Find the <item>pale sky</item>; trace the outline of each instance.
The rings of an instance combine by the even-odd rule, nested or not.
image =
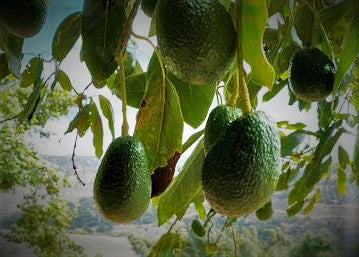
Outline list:
[[[51,52],[51,42],[56,29],[64,17],[71,13],[82,10],[82,0],[51,0],[47,20],[41,32],[37,35],[31,38],[25,40],[24,52],[31,53]],[[48,139],[41,139],[38,137],[29,137],[28,140],[40,154],[55,155],[70,155],[72,152],[76,131],[63,136],[66,130],[70,121],[75,115],[77,110],[73,109],[68,116],[57,120],[53,120],[49,121],[45,128],[54,134]],[[299,112],[297,104],[290,106],[288,104],[289,99],[287,89],[283,89],[272,101],[265,103],[259,103],[257,109],[266,111],[270,115],[277,121],[286,120],[293,122],[304,122],[308,127],[308,129],[317,129],[316,109],[314,105],[310,112]],[[79,56],[81,44],[81,38],[63,62],[61,68],[68,74],[73,85],[76,89],[81,90],[87,85],[91,78],[85,63],[81,62]],[[114,109],[115,117],[115,126],[116,136],[120,136],[122,119],[121,102],[105,88],[99,90],[93,87],[86,94],[94,96],[101,94],[107,97],[111,102]],[[94,149],[92,145],[92,132],[89,130],[86,135],[78,140],[76,151],[76,155],[83,155],[94,156]],[[152,49],[147,42],[137,40],[138,49],[135,56],[145,70],[152,53]],[[133,30],[138,34],[147,36],[150,25],[150,19],[140,11],[135,19]],[[130,129],[130,134],[134,133],[135,117],[137,109],[128,107],[128,118]],[[112,139],[107,124],[107,120],[102,117],[104,126],[104,152]],[[194,129],[185,124],[183,142],[193,133],[204,128],[204,122],[199,128]],[[350,137],[343,138],[341,144],[352,147],[353,139]],[[187,151],[182,157],[180,162],[187,158],[190,151]],[[264,87],[259,93],[260,97],[267,91]],[[216,100],[212,104],[211,109],[217,105]],[[30,57],[25,54],[25,62]],[[46,72],[53,71],[48,66]],[[155,43],[155,38],[150,38]]]

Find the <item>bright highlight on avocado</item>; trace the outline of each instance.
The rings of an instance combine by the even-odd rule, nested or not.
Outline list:
[[[290,62],[289,73],[290,73],[289,84],[291,90],[298,99],[310,102],[318,101],[326,97],[332,92],[333,88],[335,72],[335,67],[332,61],[319,49],[312,47],[308,47],[299,50],[294,54]]]
[[[148,206],[151,194],[151,178],[146,155],[144,147],[140,141],[130,136],[118,138],[111,143],[106,152],[102,160],[96,175],[93,189],[95,201],[100,212],[109,220],[121,223],[129,222],[139,217],[144,213]]]
[[[44,0],[1,0],[0,5],[0,24],[8,30],[15,35],[19,37],[30,37],[36,35],[41,29],[45,22],[47,14],[47,6]]]
[[[202,186],[208,201],[216,212],[229,217],[238,217],[249,213],[261,208],[264,204],[270,200],[271,195],[274,191],[281,171],[280,150],[280,139],[276,125],[263,111],[254,111],[246,115],[240,117],[231,123],[224,133],[206,155],[202,169]]]
[[[159,0],[156,7],[156,12],[155,19],[158,44],[166,65],[169,70],[175,75],[183,80],[192,84],[201,85],[212,83],[220,78],[220,76],[228,67],[231,62],[235,52],[236,35],[234,27],[229,14],[219,0]]]

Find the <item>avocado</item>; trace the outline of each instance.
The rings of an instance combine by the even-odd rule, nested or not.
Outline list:
[[[141,4],[141,8],[146,15],[150,17],[152,17],[156,6],[157,0],[142,0]]]
[[[213,109],[210,113],[207,120],[204,132],[204,149],[207,154],[210,149],[217,141],[222,135],[228,126],[235,120],[240,117],[241,113],[240,109],[235,107],[231,107],[226,105],[219,105]]]
[[[8,30],[15,35],[19,37],[30,37],[36,35],[40,31],[42,27],[45,22],[47,14],[47,6],[45,0],[2,0],[0,3],[0,24],[4,26]]]
[[[142,143],[133,137],[129,136],[116,138],[109,146],[102,160],[97,172],[93,189],[95,201],[100,212],[109,220],[122,223],[131,221],[141,216],[148,206],[151,194],[151,180],[147,157]]]
[[[271,195],[274,191],[279,177],[281,168],[280,149],[280,139],[276,124],[263,111],[254,111],[250,113],[240,117],[231,123],[222,136],[206,155],[202,168],[202,185],[205,195],[211,206],[216,212],[230,217],[237,217],[247,214],[260,208],[270,200]]]
[[[161,0],[157,2],[155,19],[158,44],[166,66],[174,75],[191,84],[199,85],[210,84],[218,80],[223,73],[228,67],[233,59],[236,45],[236,35],[233,23],[229,14],[219,1],[215,0]]]
[[[333,88],[335,72],[335,66],[328,56],[320,50],[314,47],[306,47],[296,51],[290,61],[289,72],[289,87],[298,99],[310,102],[318,101],[326,97],[332,92]]]

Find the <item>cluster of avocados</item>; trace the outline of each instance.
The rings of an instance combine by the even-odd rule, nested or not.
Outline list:
[[[281,170],[281,148],[279,132],[276,124],[265,112],[254,110],[243,114],[239,108],[223,105],[219,105],[210,112],[204,132],[204,144],[205,158],[201,168],[202,188],[211,206],[217,213],[230,217],[237,217],[248,214],[261,208],[269,201],[278,181]],[[155,19],[158,46],[164,61],[166,72],[179,78],[194,86],[214,83],[219,80],[233,61],[236,50],[236,32],[230,16],[219,0],[142,0],[141,7],[145,14]],[[97,173],[94,185],[94,197],[101,213],[110,220],[122,223],[131,221],[141,216],[148,206],[151,197],[160,195],[168,186],[172,179],[174,168],[179,157],[178,153],[169,161],[167,167],[161,167],[152,172],[149,168],[144,145],[134,137],[124,136],[113,141],[107,149]],[[330,59],[319,49],[312,47],[306,47],[297,51],[291,59],[289,69],[289,87],[298,99],[309,101],[318,101],[329,95],[333,88],[335,68]]]
[[[19,37],[30,37],[36,35],[41,29],[45,22],[47,15],[47,5],[45,0],[2,0],[0,3],[0,24],[13,34]]]

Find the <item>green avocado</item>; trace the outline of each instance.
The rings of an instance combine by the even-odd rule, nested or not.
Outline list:
[[[310,102],[318,101],[326,97],[332,92],[333,88],[335,72],[335,66],[328,56],[318,49],[313,47],[307,47],[302,49],[297,50],[291,59],[289,69],[289,85],[291,90],[298,99]]]
[[[121,223],[129,222],[141,216],[148,207],[151,194],[151,180],[147,157],[142,143],[133,137],[126,136],[115,139],[108,148],[102,160],[96,175],[93,191],[96,204],[101,213],[109,220]]]
[[[199,85],[209,84],[219,79],[222,74],[228,67],[232,61],[235,52],[236,40],[236,33],[231,18],[229,14],[219,1],[215,0],[159,0],[156,7],[156,12],[155,19],[158,44],[166,65],[169,70],[179,78],[192,84]]]
[[[157,0],[142,0],[141,4],[141,8],[146,15],[150,17],[152,17],[156,6]]]
[[[47,14],[47,6],[45,0],[2,0],[0,3],[0,24],[4,26],[8,30],[15,35],[19,37],[29,37],[33,36],[39,32],[45,22]]]
[[[202,186],[206,197],[212,207],[216,212],[229,217],[237,217],[247,214],[260,208],[270,200],[271,195],[274,191],[281,171],[280,146],[280,139],[276,125],[263,111],[255,111],[240,117],[231,123],[222,136],[210,150],[206,156],[202,168]]]
[[[204,132],[204,149],[207,154],[210,149],[217,141],[222,135],[228,126],[235,120],[240,117],[241,113],[240,109],[235,107],[234,108],[226,105],[219,105],[213,109],[210,113],[207,120]]]

